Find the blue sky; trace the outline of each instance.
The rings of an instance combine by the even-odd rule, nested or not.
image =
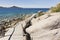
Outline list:
[[[60,0],[0,0],[0,6],[8,7],[13,6],[17,6],[25,8],[50,8],[50,7],[55,5],[60,2]]]

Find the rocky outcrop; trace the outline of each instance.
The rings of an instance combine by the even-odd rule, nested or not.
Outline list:
[[[60,40],[60,12],[56,13],[54,13],[46,14],[36,18],[35,17],[36,14],[34,14],[30,17],[22,21],[17,23],[14,27],[11,28],[6,32],[5,37],[0,38],[0,40],[5,40],[3,39],[8,40]]]
[[[26,29],[26,30],[30,35],[32,40],[60,40],[60,36],[57,35],[60,35],[60,30],[59,32],[60,28],[60,13],[55,13],[57,14],[50,14],[51,16],[46,18],[42,20],[38,20],[40,21],[38,22]],[[59,14],[59,15],[58,16],[58,14]]]
[[[2,38],[4,37],[0,38],[0,40],[6,39],[4,40],[31,40],[30,34],[27,32],[26,31],[26,27],[27,29],[30,25],[31,27],[31,21],[35,16],[35,14],[33,14],[33,15],[25,20],[18,23],[13,27],[7,31],[7,34],[6,32],[4,38]],[[6,36],[7,36],[7,37],[6,38]]]

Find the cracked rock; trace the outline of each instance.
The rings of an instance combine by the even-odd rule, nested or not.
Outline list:
[[[47,18],[48,19],[41,20],[33,25],[26,29],[26,33],[27,31],[30,35],[32,40],[60,40],[60,36],[58,35],[60,35],[60,31],[57,30],[60,30],[60,13],[59,15],[57,14],[58,15],[52,14],[53,15]]]

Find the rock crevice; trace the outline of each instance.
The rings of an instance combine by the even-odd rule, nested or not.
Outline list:
[[[31,21],[29,21],[26,25],[24,29],[23,27],[23,32],[24,32],[23,36],[26,36],[26,40],[31,40],[30,34],[27,32],[26,31],[26,27],[27,29],[30,25],[31,27]]]
[[[26,25],[23,27],[23,32],[24,34],[22,35],[26,37],[26,40],[31,40],[31,37],[29,33],[25,31],[27,30],[26,29],[30,27],[32,25],[31,21],[35,16],[35,15],[34,13],[31,17],[24,21]],[[23,23],[23,25],[24,25],[24,24]]]
[[[13,31],[8,40],[10,40],[15,30],[15,26],[13,30]]]

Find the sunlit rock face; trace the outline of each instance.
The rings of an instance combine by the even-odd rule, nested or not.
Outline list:
[[[33,15],[25,20],[23,20],[24,21],[19,22],[13,27],[12,28],[9,28],[9,30],[5,33],[5,37],[0,38],[0,40],[4,40],[5,39],[5,40],[60,40],[60,12],[57,13],[50,13],[50,14],[46,14],[36,18],[35,18],[35,14],[33,14]],[[7,35],[9,35],[7,36]],[[11,35],[12,35],[12,36]],[[10,36],[11,36],[11,37]],[[10,38],[10,39],[9,39]]]
[[[40,20],[38,21],[40,22],[38,22],[26,29],[26,30],[30,35],[32,40],[60,40],[60,36],[57,35],[60,35],[60,30],[59,32],[60,28],[60,13],[56,14],[49,14],[52,15],[44,19]],[[44,17],[43,16],[43,18],[44,18]]]
[[[46,14],[39,17],[35,18],[34,17],[31,21],[32,25],[39,22],[41,20],[43,20],[51,16],[52,15]]]

